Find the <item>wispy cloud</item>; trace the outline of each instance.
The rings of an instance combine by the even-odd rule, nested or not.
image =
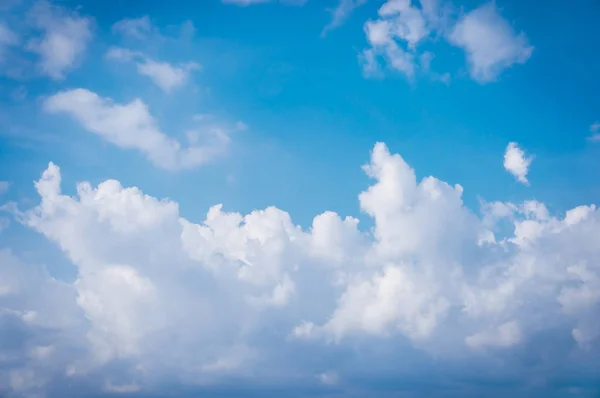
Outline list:
[[[324,36],[331,30],[332,30],[344,23],[344,22],[350,15],[354,10],[362,5],[367,3],[368,0],[339,0],[338,5],[332,11],[332,19],[330,23],[324,27],[321,35]]]
[[[92,37],[92,22],[89,18],[80,16],[74,12],[70,12],[65,9],[42,0],[36,3],[29,13],[28,17],[33,27],[41,32],[41,36],[30,39],[26,45],[26,49],[39,55],[40,59],[39,66],[40,72],[56,80],[63,79],[67,73],[77,65],[86,49]]]
[[[590,131],[592,134],[589,138],[590,141],[595,142],[600,142],[600,122],[594,122],[590,127]]]
[[[173,65],[167,62],[155,61],[142,53],[121,48],[111,48],[105,56],[109,59],[121,62],[133,62],[136,66],[139,73],[149,78],[165,92],[170,92],[182,86],[188,81],[190,73],[200,69],[198,63],[190,62],[178,65]]]

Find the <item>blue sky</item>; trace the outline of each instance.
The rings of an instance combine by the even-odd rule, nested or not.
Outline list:
[[[581,0],[576,7],[554,0],[548,2],[415,0],[215,0],[200,2],[43,1],[13,0],[0,4],[0,337],[0,396],[160,396],[167,391],[182,398],[204,392],[213,396],[326,396],[594,396],[600,392],[598,364],[600,300],[600,211],[600,123],[600,54],[600,6],[592,0]]]

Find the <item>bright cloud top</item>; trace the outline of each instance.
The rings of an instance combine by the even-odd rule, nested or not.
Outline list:
[[[58,93],[44,100],[44,109],[50,113],[65,113],[80,123],[84,129],[97,135],[117,146],[123,148],[140,150],[154,165],[168,170],[187,169],[197,167],[222,155],[226,149],[230,140],[229,136],[230,132],[240,129],[243,125],[239,124],[231,128],[220,126],[210,126],[204,131],[190,131],[188,135],[190,142],[189,147],[182,147],[180,142],[168,136],[161,131],[155,119],[150,113],[146,104],[138,98],[126,104],[118,104],[108,98],[103,98],[87,89],[75,89]]]
[[[27,332],[29,343],[10,352],[23,364],[2,375],[0,381],[20,394],[44,391],[48,381],[67,378],[97,383],[91,388],[112,391],[143,391],[163,376],[174,375],[182,382],[204,383],[226,374],[252,375],[251,368],[265,372],[292,366],[292,362],[270,363],[270,352],[292,344],[320,347],[321,354],[334,346],[322,346],[322,341],[335,341],[339,347],[355,339],[405,338],[421,349],[438,355],[473,355],[477,352],[535,344],[537,335],[551,331],[573,340],[575,351],[592,348],[600,335],[600,328],[594,315],[600,311],[600,249],[595,238],[600,234],[600,214],[594,205],[575,207],[559,217],[552,216],[542,203],[531,201],[519,205],[497,202],[484,204],[480,218],[462,205],[462,189],[429,176],[417,182],[414,170],[398,155],[392,155],[381,142],[374,147],[370,163],[363,168],[374,183],[359,195],[361,209],[375,221],[371,232],[360,231],[357,219],[327,212],[316,216],[308,231],[296,226],[287,212],[271,207],[245,215],[223,211],[221,204],[210,208],[204,221],[198,225],[181,216],[177,203],[145,195],[139,188],[124,188],[118,181],[108,180],[93,188],[88,182],[79,183],[75,197],[62,194],[60,169],[51,163],[35,186],[42,201],[33,209],[15,213],[18,220],[55,243],[78,269],[78,278],[72,285],[53,280],[42,268],[26,265],[7,250],[0,252],[0,290],[0,318]],[[343,375],[337,370],[342,364],[333,362],[313,379],[322,385],[335,385]],[[513,225],[513,232],[502,236],[497,226],[505,221]],[[268,332],[268,346],[259,341]],[[61,331],[48,336],[47,328]]]
[[[531,164],[533,160],[532,156],[527,157],[522,149],[521,150],[515,142],[510,142],[507,147],[504,156],[504,168],[520,182],[528,186],[529,182],[527,176]]]

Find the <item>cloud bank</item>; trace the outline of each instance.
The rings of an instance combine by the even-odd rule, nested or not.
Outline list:
[[[317,215],[307,230],[294,224],[288,212],[272,207],[243,214],[225,211],[220,204],[209,209],[203,222],[197,224],[181,216],[177,202],[148,196],[136,187],[125,187],[111,179],[94,187],[82,181],[73,197],[62,193],[60,168],[51,163],[35,184],[41,202],[29,210],[12,210],[15,219],[55,243],[78,270],[73,284],[56,280],[41,266],[28,264],[7,249],[0,251],[0,317],[3,333],[0,384],[16,395],[61,394],[71,385],[97,393],[149,393],[166,381],[208,388],[233,377],[248,382],[259,379],[267,383],[309,381],[323,388],[333,388],[349,376],[365,375],[364,361],[372,361],[382,376],[398,367],[391,362],[395,356],[419,356],[460,364],[463,357],[483,362],[479,370],[509,374],[513,368],[521,381],[528,377],[522,361],[536,361],[542,369],[590,365],[598,351],[600,300],[600,250],[596,237],[600,235],[600,213],[594,205],[583,205],[553,216],[543,203],[530,200],[523,203],[485,202],[477,215],[462,204],[463,188],[428,176],[418,181],[414,171],[400,155],[391,154],[383,143],[377,143],[364,170],[374,183],[359,195],[360,209],[374,221],[371,230],[360,229],[358,219],[327,212]],[[566,350],[556,352],[552,337],[571,342]],[[501,358],[511,366],[500,368],[484,358]],[[314,363],[308,353],[321,360]]]

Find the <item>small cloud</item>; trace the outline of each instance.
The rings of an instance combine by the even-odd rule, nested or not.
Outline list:
[[[41,36],[27,41],[26,50],[40,55],[39,68],[41,73],[55,80],[63,80],[67,72],[74,68],[79,61],[92,37],[92,23],[90,19],[68,11],[62,7],[56,6],[42,0],[35,4],[28,16],[34,28],[42,32]]]
[[[365,4],[369,0],[339,0],[338,5],[332,11],[332,19],[330,23],[324,28],[321,35],[324,36],[326,35],[328,31],[332,30],[344,23],[344,22],[355,9]]]
[[[147,15],[139,18],[128,19],[124,19],[117,22],[112,26],[112,32],[120,34],[127,37],[138,39],[143,39],[147,37],[151,34],[154,29],[151,22],[149,17]]]
[[[0,24],[0,46],[11,46],[18,45],[20,41],[19,36],[8,27],[1,23]]]
[[[322,384],[331,386],[336,385],[339,383],[339,377],[337,373],[332,371],[327,371],[329,372],[320,373],[317,377],[318,379]]]
[[[520,149],[516,143],[512,142],[507,145],[504,157],[504,168],[520,182],[526,185],[529,184],[527,176],[531,162],[533,161],[533,157],[526,157],[524,151]]]
[[[517,34],[511,26],[499,13],[493,2],[482,6],[465,15],[457,22],[449,36],[450,43],[463,49],[466,53],[471,77],[478,82],[483,83],[494,81],[502,71],[517,63],[521,64],[526,62],[530,57],[534,48],[528,44],[527,38],[523,32]]]
[[[188,80],[191,72],[201,68],[197,63],[191,62],[175,65],[165,62],[153,60],[142,53],[121,48],[112,48],[106,53],[106,58],[121,62],[131,62],[135,63],[139,74],[143,75],[149,78],[159,87],[164,91],[168,93],[184,85]]]
[[[589,138],[590,141],[595,142],[600,142],[600,122],[597,121],[590,126],[590,131],[592,134]]]

